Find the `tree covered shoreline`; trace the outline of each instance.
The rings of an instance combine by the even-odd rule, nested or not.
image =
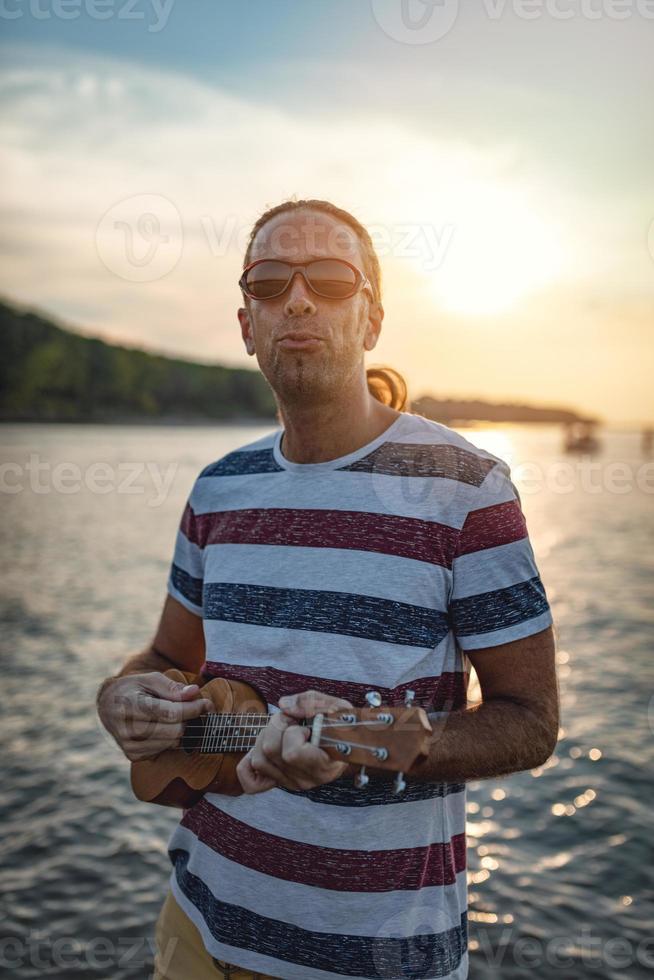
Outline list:
[[[237,424],[277,422],[277,409],[271,389],[260,371],[199,363],[108,343],[98,338],[81,335],[55,324],[41,313],[23,310],[7,302],[0,301],[0,421],[127,424],[204,425],[220,422]],[[447,425],[464,425],[476,422],[564,423],[580,421],[583,417],[569,408],[549,408],[511,403],[490,403],[480,399],[436,398],[428,394],[413,400],[410,410]]]

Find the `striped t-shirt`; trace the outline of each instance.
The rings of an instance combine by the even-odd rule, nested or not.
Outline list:
[[[446,426],[403,412],[383,434],[354,453],[326,462],[297,465],[280,453],[281,429],[225,456],[199,473],[181,521],[168,587],[171,595],[203,620],[207,674],[244,680],[260,691],[272,710],[281,696],[313,688],[363,706],[367,690],[379,690],[384,703],[402,705],[407,688],[430,714],[465,707],[469,663],[464,651],[494,646],[542,631],[553,622],[508,464]],[[364,790],[345,777],[305,793],[278,788],[251,797],[208,794],[186,813],[170,839],[173,895],[200,931],[210,955],[245,968],[289,980],[332,978],[463,978],[467,976],[465,784],[411,781],[402,795],[394,795],[392,780],[373,778]]]

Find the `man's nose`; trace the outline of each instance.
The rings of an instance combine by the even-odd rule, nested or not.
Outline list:
[[[285,302],[284,311],[287,316],[309,315],[316,312],[316,307],[313,301],[307,283],[302,275],[299,271],[294,274],[291,284],[288,288],[286,303]]]

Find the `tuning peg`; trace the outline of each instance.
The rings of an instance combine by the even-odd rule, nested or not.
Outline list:
[[[394,783],[393,791],[396,795],[404,791],[406,787],[406,783],[404,779],[404,775],[402,772],[398,772],[395,778]]]
[[[408,707],[412,706],[413,702],[415,698],[415,691],[413,690],[407,689],[405,693],[404,704]]]
[[[365,766],[362,766],[359,772],[355,775],[354,780],[355,786],[360,789],[366,787],[369,782],[369,778],[365,771]]]
[[[382,703],[382,699],[380,693],[376,691],[370,691],[365,694],[365,699],[368,705],[373,708],[379,707]]]

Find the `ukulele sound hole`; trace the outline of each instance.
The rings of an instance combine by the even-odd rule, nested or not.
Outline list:
[[[198,718],[189,720],[186,725],[182,736],[180,745],[184,752],[188,754],[198,751],[201,746],[206,724],[206,720],[203,716]]]

